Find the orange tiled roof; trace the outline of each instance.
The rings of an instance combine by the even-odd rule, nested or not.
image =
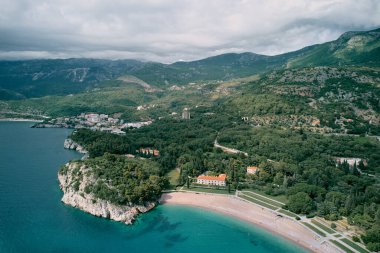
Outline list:
[[[221,174],[218,176],[211,176],[201,175],[196,178],[198,179],[210,180],[225,181],[226,177],[226,174]]]
[[[258,170],[258,167],[254,166],[248,166],[247,169],[250,170]]]

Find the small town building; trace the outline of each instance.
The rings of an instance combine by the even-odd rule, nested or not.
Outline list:
[[[143,126],[146,126],[152,124],[153,121],[149,120],[149,121],[142,122],[138,122],[126,123],[123,125],[123,128],[139,128]]]
[[[97,123],[101,120],[100,119],[99,115],[94,113],[89,113],[91,114],[86,114],[85,117],[88,122],[93,123]]]
[[[256,174],[259,169],[258,167],[254,166],[248,166],[247,169],[247,174]]]
[[[136,150],[136,152],[144,155],[159,156],[160,154],[159,150],[155,149],[147,148],[141,148],[138,150]]]
[[[197,184],[210,185],[222,186],[226,186],[226,178],[227,178],[226,174],[221,174],[218,176],[213,176],[201,175],[197,177]]]

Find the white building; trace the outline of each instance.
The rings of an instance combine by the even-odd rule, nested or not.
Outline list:
[[[221,174],[218,176],[211,176],[201,175],[197,177],[197,184],[212,185],[222,186],[226,186],[226,174]]]

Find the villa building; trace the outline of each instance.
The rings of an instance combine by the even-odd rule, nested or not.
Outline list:
[[[367,161],[365,159],[359,158],[354,158],[340,157],[336,157],[335,160],[337,162],[337,166],[339,162],[341,165],[342,163],[347,162],[349,166],[350,167],[354,167],[355,163],[358,166],[360,162],[363,162],[364,166],[367,166]]]
[[[218,176],[213,176],[201,175],[197,177],[197,184],[212,185],[222,186],[226,186],[226,174],[221,174]]]
[[[248,166],[247,169],[247,174],[256,174],[259,169],[258,167],[254,166]]]

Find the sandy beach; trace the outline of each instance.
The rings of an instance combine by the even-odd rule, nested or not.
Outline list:
[[[188,205],[208,209],[246,221],[259,226],[271,232],[279,235],[298,244],[303,247],[313,252],[324,253],[340,252],[339,250],[306,228],[294,220],[286,217],[278,217],[274,212],[240,199],[234,196],[210,194],[199,194],[187,192],[175,192],[163,194],[160,200],[160,204],[167,204]]]

